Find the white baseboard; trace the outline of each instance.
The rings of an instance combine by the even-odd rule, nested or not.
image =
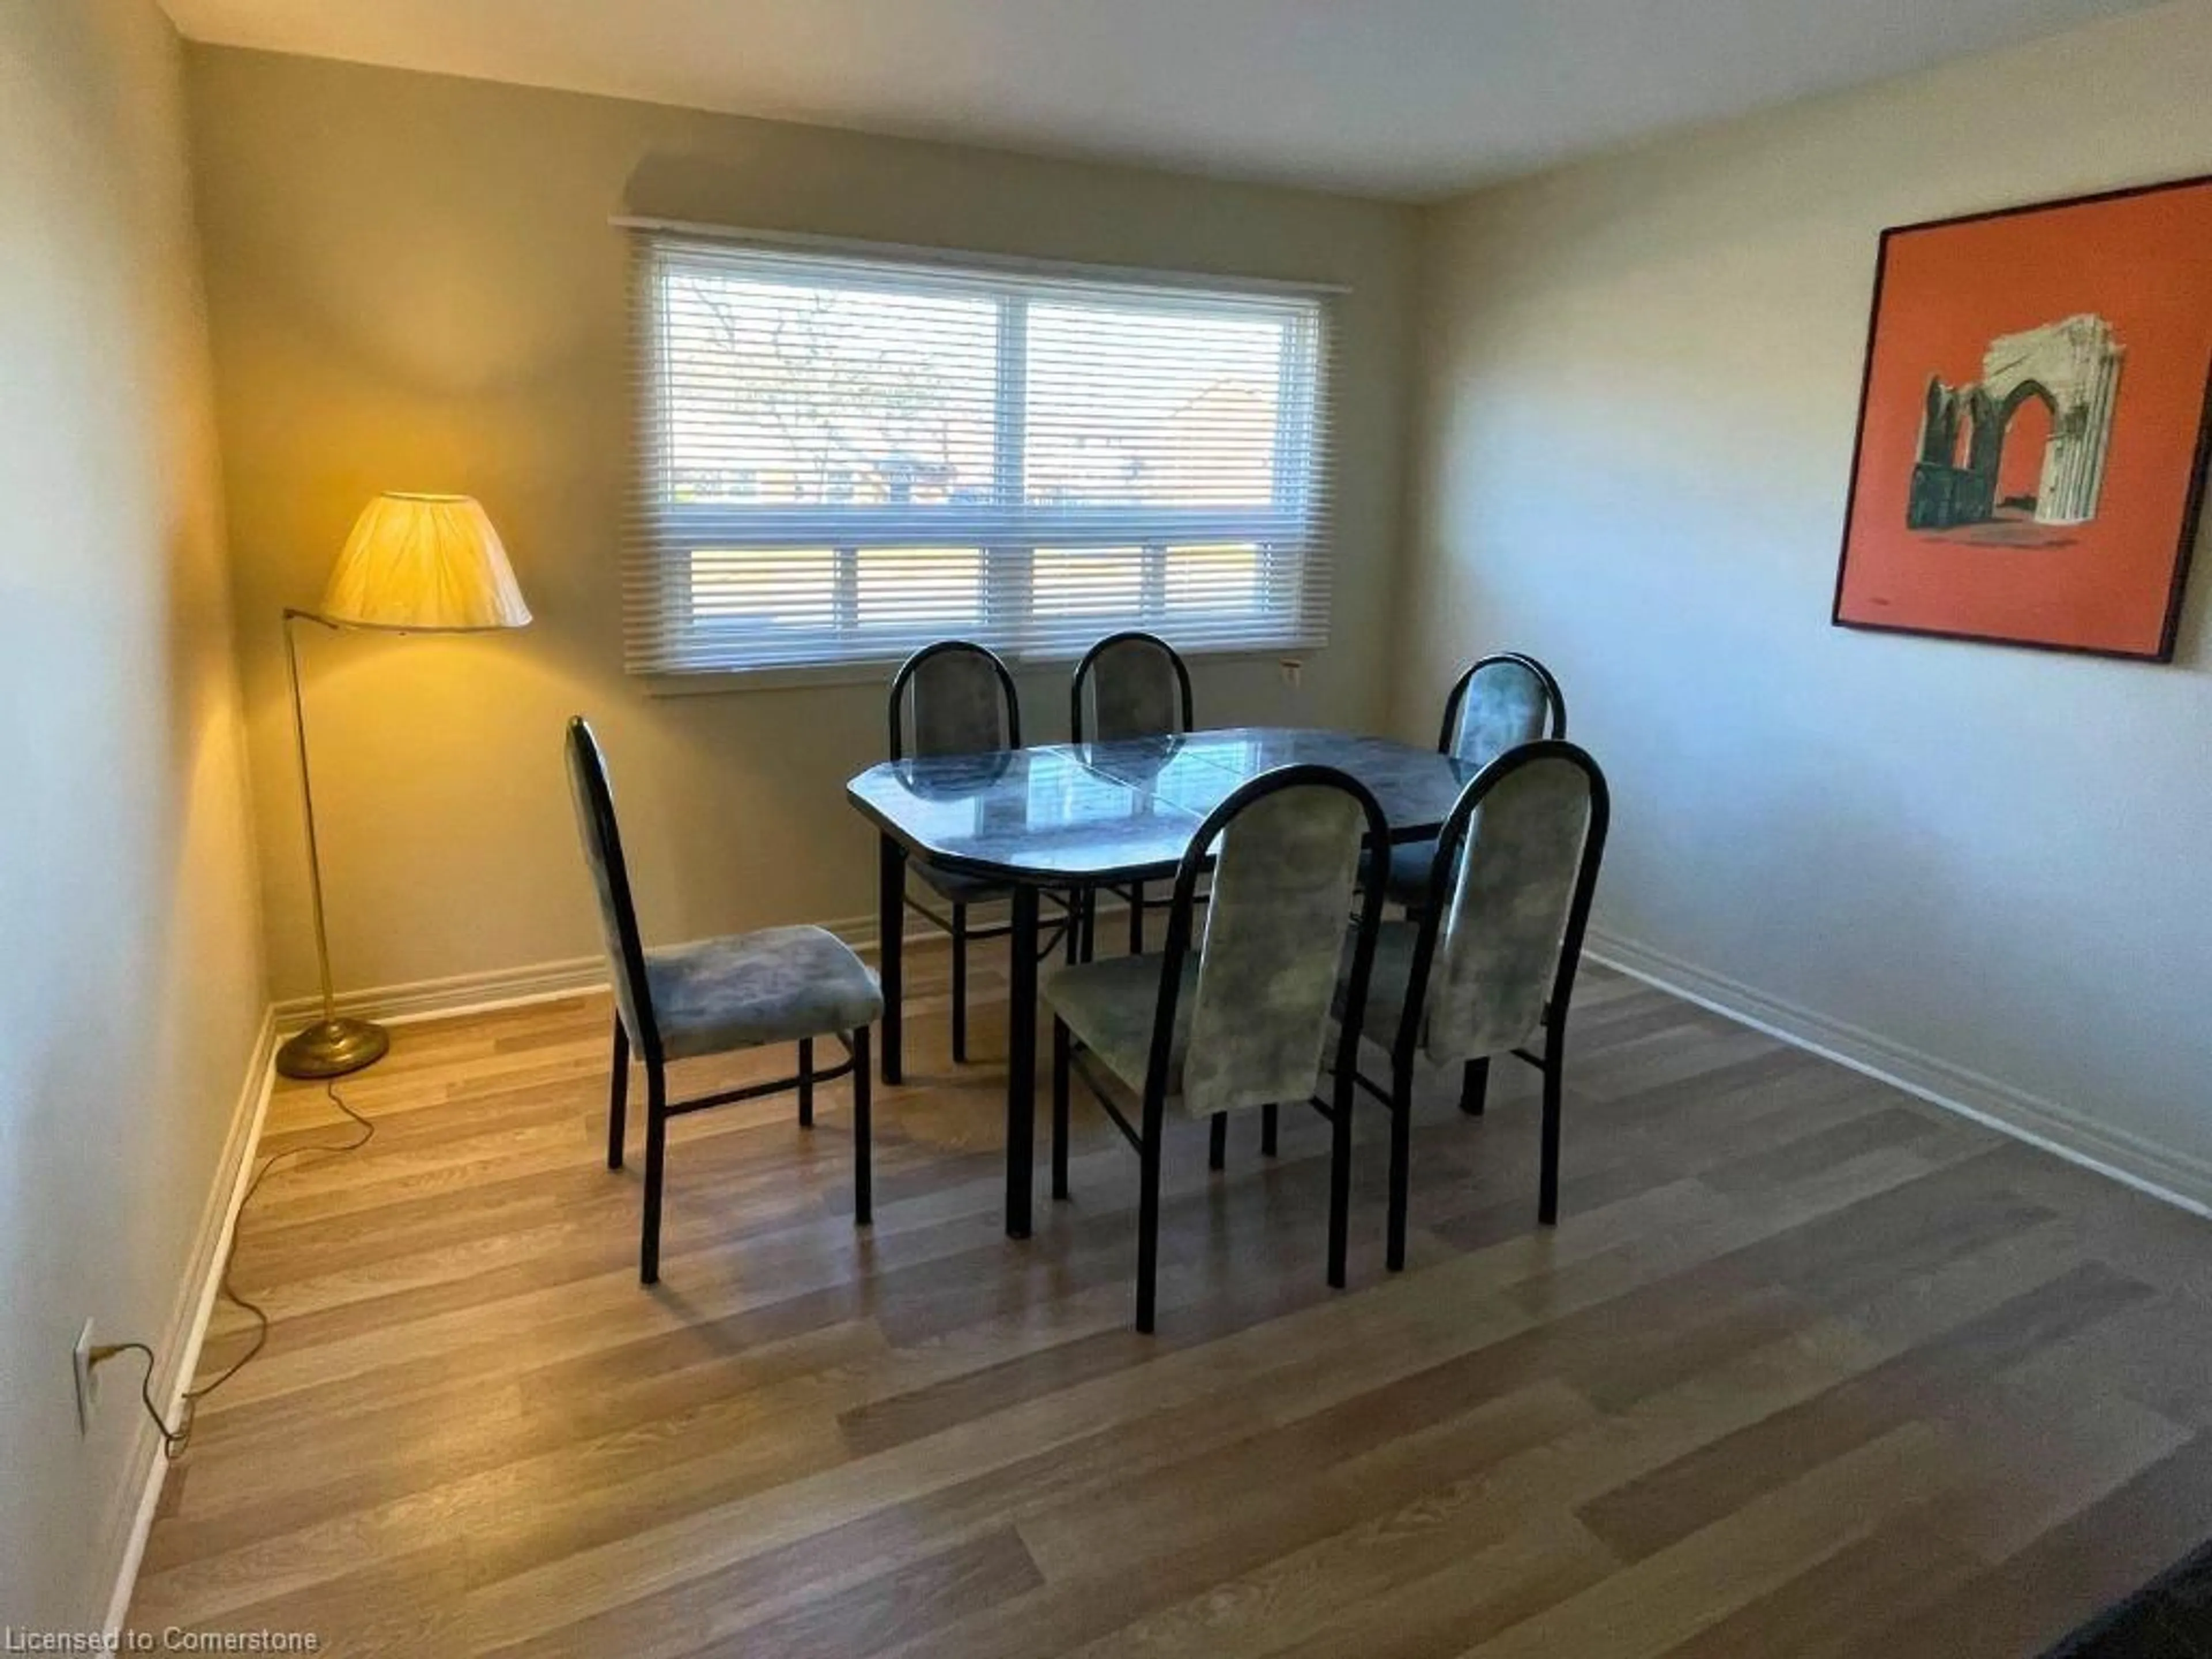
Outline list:
[[[386,1024],[398,1024],[550,1000],[607,987],[606,958],[595,955],[514,968],[343,992],[333,999],[337,1014]],[[287,1035],[303,1027],[321,1015],[320,999],[311,996],[286,999],[272,1006],[276,1028]]]
[[[2070,1108],[1842,1022],[1789,1003],[1647,946],[1593,929],[1588,938],[1589,957],[1680,998],[2032,1145],[2197,1214],[2212,1216],[2212,1165],[2098,1121]]]
[[[191,1384],[211,1317],[270,1097],[277,1036],[273,1009],[264,1010],[174,1310],[155,1351],[171,1362],[150,1393],[162,1405],[167,1422],[175,1423],[183,1392]],[[126,1528],[109,1526],[110,1555],[117,1562],[103,1629],[111,1635],[119,1632],[125,1618],[170,1462],[154,1428],[139,1417],[129,1475],[118,1491],[138,1493]]]

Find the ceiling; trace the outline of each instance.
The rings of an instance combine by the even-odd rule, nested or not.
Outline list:
[[[2137,8],[2144,0],[163,0],[189,39],[820,124],[1411,199],[1431,198],[1660,131],[1881,77]]]

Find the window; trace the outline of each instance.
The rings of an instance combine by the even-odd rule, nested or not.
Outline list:
[[[652,230],[638,234],[637,307],[641,431],[626,585],[628,662],[634,672],[663,674],[891,663],[934,637],[971,636],[1014,658],[1073,658],[1104,632],[1150,628],[1187,651],[1318,647],[1325,641],[1328,577],[1328,300],[1315,292],[941,264],[919,256],[828,253]]]

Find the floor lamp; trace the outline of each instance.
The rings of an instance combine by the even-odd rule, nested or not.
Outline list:
[[[283,613],[284,640],[295,732],[321,999],[321,1018],[279,1047],[276,1066],[287,1078],[329,1078],[360,1070],[385,1054],[390,1041],[386,1029],[367,1020],[337,1016],[334,1002],[295,624],[304,620],[333,629],[360,629],[398,632],[474,632],[523,627],[532,620],[498,535],[479,504],[468,496],[389,493],[376,497],[361,514],[331,574],[320,608],[312,611],[287,607]]]

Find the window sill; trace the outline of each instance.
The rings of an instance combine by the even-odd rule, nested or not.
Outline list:
[[[904,654],[879,660],[855,660],[815,665],[790,665],[739,670],[714,670],[688,673],[641,673],[633,675],[648,696],[658,698],[803,690],[856,685],[885,688],[904,659]],[[1326,647],[1270,648],[1235,646],[1215,649],[1195,647],[1182,653],[1192,665],[1248,662],[1304,664],[1320,655]],[[1066,672],[1079,659],[1079,653],[1036,655],[1009,659],[1008,665],[1018,679],[1046,671]]]

